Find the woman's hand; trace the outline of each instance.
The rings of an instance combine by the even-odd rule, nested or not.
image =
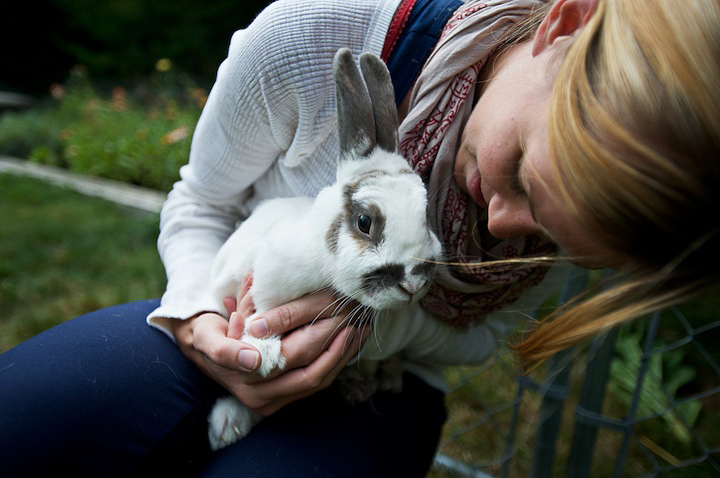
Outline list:
[[[183,321],[175,321],[173,331],[181,351],[205,373],[227,389],[249,408],[262,415],[269,415],[291,402],[310,395],[329,386],[340,371],[357,352],[367,337],[367,331],[359,332],[343,325],[349,309],[336,310],[332,305],[337,298],[327,290],[311,294],[269,311],[253,322],[250,332],[257,337],[288,334],[282,339],[282,349],[287,363],[285,371],[276,376],[260,381],[251,372],[260,365],[259,353],[252,347],[234,338],[242,336],[243,321],[252,311],[252,304],[246,289],[238,296],[236,313],[230,323],[218,314],[208,313]],[[234,306],[231,300],[227,305]]]

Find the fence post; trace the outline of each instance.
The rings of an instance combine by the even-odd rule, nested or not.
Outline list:
[[[557,439],[561,425],[563,405],[568,395],[569,372],[571,367],[574,350],[568,349],[556,354],[548,360],[548,367],[546,373],[546,382],[542,385],[543,397],[540,411],[539,424],[535,439],[532,468],[530,474],[531,478],[551,478]],[[587,287],[588,277],[587,271],[583,270],[579,274],[573,276],[568,279],[563,289],[560,300],[564,304]]]
[[[642,356],[635,388],[627,415],[627,422],[631,423],[635,420],[637,409],[639,405],[644,381],[649,369],[649,363],[652,353],[652,349],[656,336],[661,314],[661,312],[656,312],[651,316],[645,339]],[[625,430],[620,448],[614,476],[618,477],[620,476],[626,460],[630,440],[634,430],[632,426],[628,426]]]
[[[606,385],[609,378],[611,361],[619,329],[615,328],[594,339],[590,348],[589,358],[587,365],[586,374],[579,402],[576,408],[576,422],[566,476],[575,478],[589,476],[597,431],[597,424],[585,419],[582,412],[586,411],[594,415],[601,413],[605,395]]]
[[[544,392],[539,417],[539,424],[536,434],[530,478],[551,478],[555,454],[556,443],[562,420],[562,409],[568,394],[568,386],[570,366],[572,362],[573,349],[568,349],[556,354],[548,360],[547,374],[551,377],[543,386]]]

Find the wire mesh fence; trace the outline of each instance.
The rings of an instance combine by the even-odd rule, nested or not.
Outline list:
[[[508,354],[480,367],[452,369],[447,375],[452,388],[447,400],[451,415],[430,477],[534,477],[720,477],[720,315],[716,297],[703,302],[659,313],[612,330],[594,339],[588,346],[561,352],[548,361],[542,372],[518,377],[516,364]],[[563,295],[570,296],[586,284],[587,275],[572,278]]]

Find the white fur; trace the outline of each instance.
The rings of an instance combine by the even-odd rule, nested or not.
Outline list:
[[[417,303],[429,286],[429,280],[409,272],[431,259],[440,259],[441,250],[439,241],[429,229],[426,218],[427,200],[425,188],[420,178],[412,172],[403,156],[375,147],[368,156],[348,151],[339,158],[336,183],[322,190],[316,198],[279,198],[262,203],[221,248],[213,265],[211,288],[218,310],[224,310],[223,298],[236,296],[241,280],[250,270],[254,274],[250,292],[257,312],[246,320],[245,331],[254,319],[267,310],[312,292],[328,287],[373,309],[390,310]],[[245,436],[255,422],[257,416],[232,397],[218,402],[211,414],[209,436],[213,449],[219,449]],[[371,243],[360,240],[347,216],[346,186],[356,184],[368,172],[373,176],[352,194],[352,203],[373,211],[380,210],[384,219],[383,239]],[[257,339],[244,335],[243,340],[257,348],[261,354],[260,375],[265,376],[285,366],[279,337]],[[403,282],[396,287],[378,287],[368,291],[362,289],[363,277],[387,264],[401,265],[404,272]],[[341,150],[344,142],[340,129]],[[391,314],[382,320],[393,320]],[[383,87],[391,87],[388,81]]]
[[[261,420],[261,416],[255,413],[243,406],[238,406],[237,400],[232,397],[226,397],[217,400],[208,419],[209,423],[209,437],[212,450],[218,450],[235,442],[249,433],[250,429]]]

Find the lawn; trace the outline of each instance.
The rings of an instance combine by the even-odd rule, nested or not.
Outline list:
[[[2,309],[0,316],[0,352],[50,327],[80,314],[113,304],[160,296],[164,290],[165,276],[156,248],[158,217],[129,209],[27,178],[0,173],[0,302]]]

